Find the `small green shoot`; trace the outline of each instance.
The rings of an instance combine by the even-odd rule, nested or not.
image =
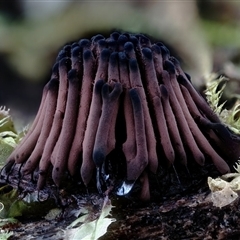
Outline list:
[[[216,79],[216,75],[214,74],[208,78],[207,85],[206,83],[207,87],[205,91],[206,98],[210,106],[214,112],[218,115],[222,122],[230,128],[234,133],[239,134],[240,134],[240,100],[238,100],[235,104],[232,109],[226,110],[228,109],[224,109],[225,102],[221,104],[219,104],[221,98],[228,79],[222,76],[218,79]],[[220,84],[222,84],[223,82],[223,85],[219,88]]]

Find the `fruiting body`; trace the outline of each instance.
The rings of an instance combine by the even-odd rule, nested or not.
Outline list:
[[[42,189],[46,181],[49,170],[55,184],[61,188],[63,177],[67,174],[73,176],[80,175],[83,183],[88,186],[91,180],[97,176],[97,186],[100,193],[105,185],[109,186],[109,181],[114,188],[120,181],[121,187],[116,191],[121,195],[128,193],[139,177],[142,181],[142,198],[150,197],[148,176],[149,172],[157,175],[159,171],[180,165],[188,169],[192,163],[204,166],[206,161],[211,161],[221,174],[229,172],[233,164],[238,160],[240,153],[239,143],[240,138],[223,125],[205,101],[193,87],[189,78],[182,70],[177,60],[170,55],[166,47],[161,43],[152,43],[146,36],[139,34],[121,34],[114,32],[108,38],[98,35],[89,40],[83,39],[65,47],[60,51],[52,71],[51,79],[44,89],[41,104],[35,120],[29,132],[8,159],[4,170],[8,174],[13,165],[22,165],[21,176],[38,171],[37,188]]]

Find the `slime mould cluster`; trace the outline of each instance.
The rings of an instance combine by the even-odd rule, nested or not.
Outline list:
[[[221,123],[218,117],[211,109],[203,97],[196,91],[191,82],[189,75],[183,72],[177,59],[171,56],[168,49],[160,42],[152,43],[149,38],[141,34],[121,34],[115,31],[107,38],[100,35],[64,46],[57,56],[56,62],[52,69],[51,79],[44,88],[41,103],[36,118],[27,134],[9,157],[6,164],[1,173],[2,177],[8,178],[13,173],[13,169],[18,167],[18,177],[22,178],[26,175],[37,173],[37,190],[42,189],[50,176],[58,188],[62,186],[64,176],[79,176],[86,187],[94,179],[100,192],[111,184],[119,195],[127,194],[132,188],[137,179],[141,179],[141,198],[146,199],[150,198],[149,185],[149,173],[155,174],[163,168],[167,169],[179,165],[183,166],[187,169],[191,162],[203,167],[206,161],[211,162],[219,173],[224,174],[230,171],[233,165],[238,159],[240,155],[240,138],[232,133],[225,125]]]

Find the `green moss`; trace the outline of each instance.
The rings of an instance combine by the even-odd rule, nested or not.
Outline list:
[[[223,46],[240,47],[240,43],[239,38],[240,40],[240,35],[239,26],[231,24],[223,23],[212,21],[202,20],[202,26],[206,36],[208,38],[208,42],[215,46]]]

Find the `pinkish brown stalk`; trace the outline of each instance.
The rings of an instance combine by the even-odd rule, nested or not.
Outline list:
[[[87,122],[87,117],[89,114],[90,106],[92,98],[92,90],[94,79],[94,75],[92,70],[95,66],[95,60],[90,50],[86,50],[83,54],[83,70],[84,68],[82,79],[82,84],[81,89],[78,96],[79,100],[78,112],[77,121],[74,137],[74,139],[72,143],[70,152],[68,160],[68,169],[71,175],[74,176],[79,169],[80,169],[79,158],[81,158],[82,149],[82,145]]]

